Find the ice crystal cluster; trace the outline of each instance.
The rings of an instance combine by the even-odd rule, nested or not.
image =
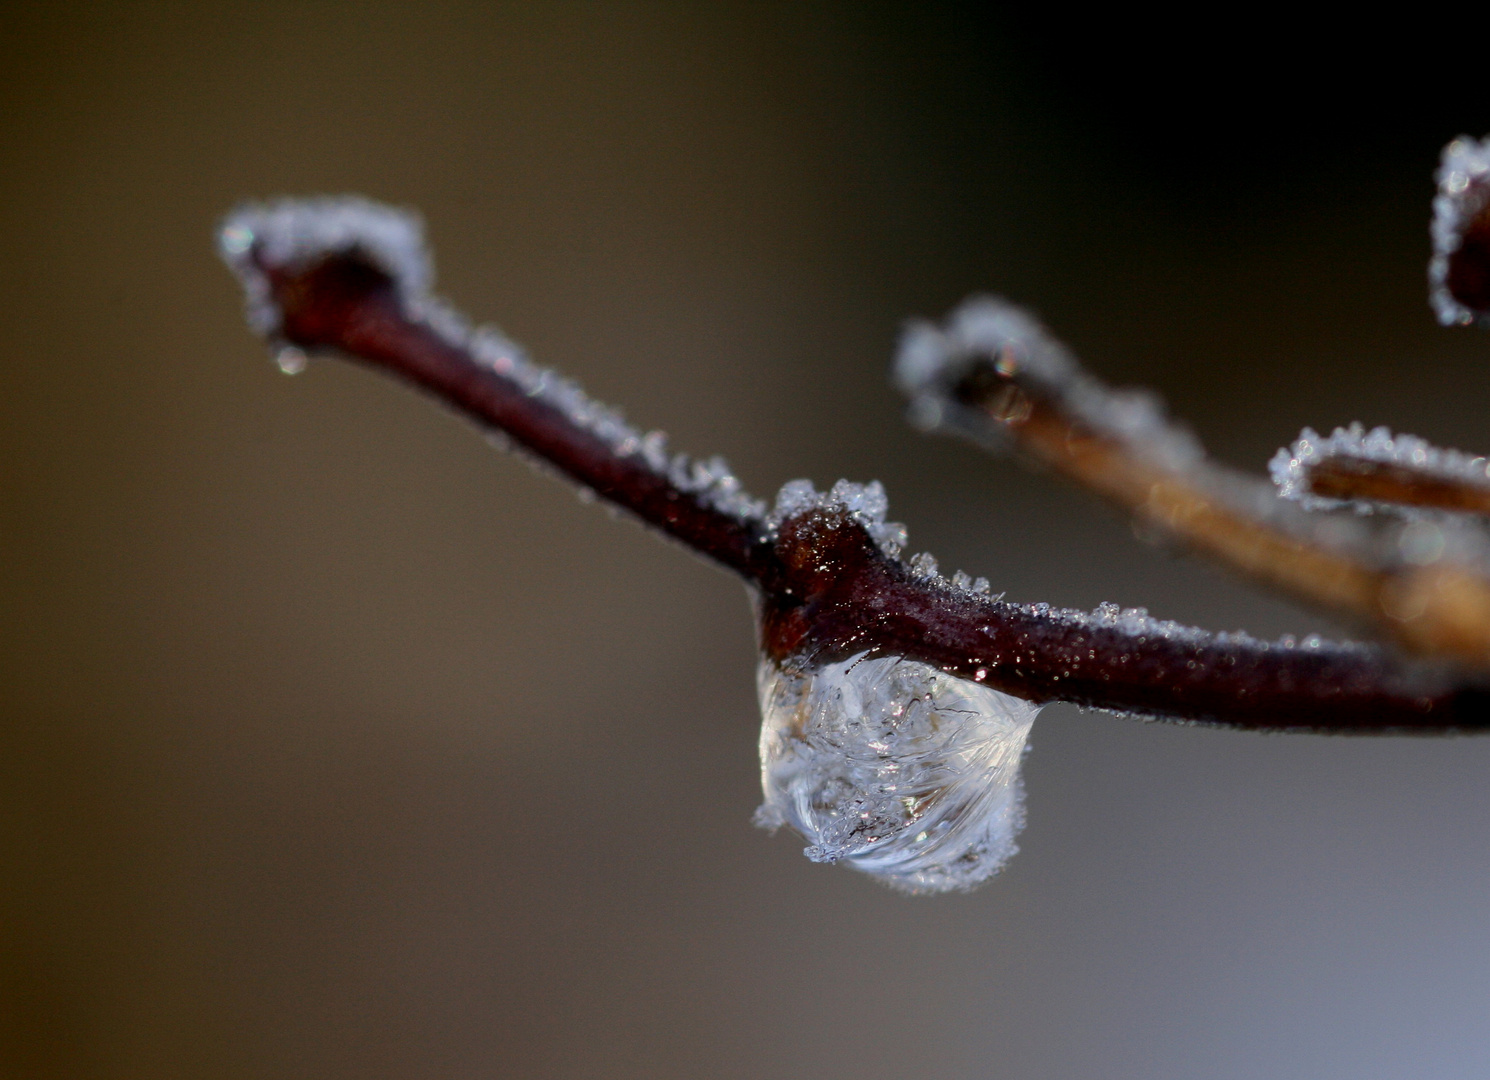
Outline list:
[[[1346,428],[1336,428],[1328,438],[1306,427],[1292,446],[1280,449],[1269,463],[1270,474],[1280,496],[1297,501],[1311,509],[1334,509],[1347,505],[1344,501],[1310,494],[1310,469],[1333,458],[1345,458],[1407,467],[1419,473],[1449,481],[1483,487],[1490,486],[1490,459],[1436,446],[1417,436],[1393,432],[1383,425],[1368,431],[1358,422]],[[1380,509],[1379,503],[1359,501],[1349,504],[1361,511]]]
[[[764,800],[755,820],[765,827],[791,826],[810,842],[804,853],[815,862],[842,862],[910,893],[970,889],[995,874],[1016,849],[1015,840],[1024,818],[1019,766],[1039,706],[909,659],[860,654],[839,662],[816,665],[762,661],[758,684],[763,720],[760,741]]]
[[[589,397],[577,383],[531,362],[522,349],[493,327],[471,327],[455,310],[429,293],[435,276],[418,215],[351,195],[244,204],[223,221],[218,234],[218,252],[246,289],[248,322],[261,335],[280,344],[283,316],[275,300],[267,268],[304,269],[326,258],[354,254],[387,274],[398,290],[408,313],[453,343],[469,349],[477,359],[531,397],[555,409],[602,440],[620,456],[639,458],[647,467],[706,504],[740,519],[764,522],[766,505],[748,495],[722,457],[699,461],[668,450],[666,435],[660,431],[640,432],[625,421],[620,412]],[[282,369],[292,374],[304,366],[304,356],[292,346],[283,347],[278,360]]]
[[[887,521],[888,499],[880,481],[859,484],[845,480],[838,480],[828,492],[818,492],[809,479],[787,481],[778,492],[768,523],[774,532],[787,519],[818,510],[846,513],[860,524],[881,549],[891,558],[897,558],[907,541],[906,527],[901,523]]]
[[[1490,136],[1481,141],[1462,135],[1445,146],[1437,178],[1438,190],[1433,202],[1433,216],[1430,230],[1433,250],[1429,266],[1430,304],[1442,325],[1467,325],[1486,317],[1457,300],[1449,287],[1450,259],[1461,248],[1467,232],[1490,206]]]

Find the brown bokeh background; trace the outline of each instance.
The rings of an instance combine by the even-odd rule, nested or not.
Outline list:
[[[1422,295],[1431,171],[1446,137],[1490,128],[1484,93],[1400,26],[1319,34],[1242,21],[1173,49],[1157,25],[925,4],[270,4],[3,5],[0,26],[0,1075],[20,1077],[1426,1077],[1490,1072],[1490,741],[1264,737],[1149,725],[1054,706],[1035,726],[1024,850],[991,886],[969,896],[908,900],[757,831],[752,625],[738,584],[628,523],[614,521],[401,388],[339,363],[283,378],[244,329],[236,288],[210,253],[214,220],[245,196],[357,191],[424,211],[447,295],[687,449],[724,453],[758,494],[794,477],[883,479],[914,543],[1028,601],[1145,604],[1162,616],[1264,634],[1330,629],[1201,566],[1155,553],[1084,495],[906,427],[885,373],[899,323],[990,288],[1032,304],[1108,378],[1156,385],[1225,459],[1257,468],[1304,423],[1386,422],[1454,446],[1490,447],[1490,338],[1435,328]]]

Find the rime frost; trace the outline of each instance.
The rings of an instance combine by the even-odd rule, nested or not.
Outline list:
[[[907,540],[906,528],[902,523],[886,521],[889,500],[880,481],[861,484],[839,479],[827,493],[818,492],[809,479],[787,481],[778,492],[774,508],[767,520],[773,530],[786,520],[814,510],[838,511],[850,514],[890,558],[898,557]]]
[[[1462,244],[1465,231],[1490,203],[1490,136],[1481,141],[1462,135],[1445,146],[1437,175],[1438,191],[1433,202],[1433,217],[1430,229],[1433,251],[1429,266],[1430,303],[1440,323],[1444,325],[1467,325],[1487,316],[1472,310],[1455,298],[1448,288],[1449,260]]]
[[[356,253],[389,275],[401,293],[406,311],[454,344],[467,348],[478,361],[604,441],[620,456],[639,458],[652,470],[705,504],[742,520],[765,521],[765,503],[749,497],[722,457],[698,461],[668,450],[666,436],[657,430],[643,434],[626,422],[619,411],[590,398],[577,383],[531,362],[521,348],[493,327],[472,328],[456,311],[429,293],[434,281],[433,263],[424,242],[419,216],[352,195],[245,204],[229,215],[219,229],[218,252],[244,285],[250,326],[273,343],[280,333],[282,314],[275,303],[264,267],[299,268],[335,255]],[[297,351],[298,369],[305,359]]]
[[[1001,297],[975,296],[958,305],[942,326],[925,321],[912,321],[903,333],[895,365],[896,384],[911,398],[911,420],[927,430],[947,424],[981,439],[989,434],[987,423],[968,423],[967,411],[950,393],[974,362],[992,360],[999,371],[1057,401],[1064,412],[1102,434],[1118,439],[1137,453],[1172,468],[1186,468],[1204,457],[1202,449],[1191,433],[1167,419],[1160,399],[1144,390],[1114,390],[1085,372],[1072,354],[1029,313]]]
[[[1364,501],[1349,502],[1313,495],[1308,488],[1311,469],[1332,458],[1347,458],[1407,467],[1430,476],[1480,487],[1490,487],[1490,459],[1450,449],[1439,448],[1414,435],[1391,432],[1387,427],[1379,426],[1368,431],[1358,422],[1346,428],[1337,428],[1327,438],[1306,427],[1292,446],[1280,449],[1269,463],[1269,471],[1281,497],[1294,500],[1311,509],[1336,509],[1349,505],[1361,511],[1377,510],[1380,504]]]
[[[1039,706],[908,659],[859,655],[838,663],[806,668],[762,662],[758,682],[763,718],[760,743],[764,800],[756,821],[769,829],[788,824],[810,842],[804,853],[816,862],[843,862],[908,892],[936,892],[971,888],[995,874],[1016,849],[1015,838],[1025,819],[1018,765]]]

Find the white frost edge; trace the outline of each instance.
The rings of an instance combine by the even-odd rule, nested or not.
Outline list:
[[[481,362],[604,441],[620,456],[640,458],[652,471],[714,509],[743,521],[764,523],[766,504],[746,493],[723,457],[700,460],[668,452],[666,435],[658,430],[643,434],[627,423],[619,411],[590,398],[576,382],[531,362],[521,348],[492,326],[473,328],[449,306],[429,293],[434,281],[433,261],[425,244],[421,219],[416,213],[383,205],[359,196],[329,196],[244,204],[225,217],[218,231],[218,252],[245,288],[248,324],[271,342],[280,332],[282,313],[273,301],[269,282],[252,256],[256,249],[270,265],[305,265],[333,254],[356,251],[391,276],[412,316],[421,320],[453,344],[465,348]]]
[[[974,358],[997,357],[1059,400],[1063,408],[1099,432],[1118,439],[1143,456],[1171,468],[1186,469],[1204,458],[1203,448],[1189,431],[1167,419],[1161,399],[1146,390],[1114,390],[1086,373],[1074,356],[1029,312],[1002,297],[974,295],[955,308],[941,326],[923,319],[910,322],[903,331],[894,366],[895,383],[911,400],[911,421],[927,431],[941,426],[963,410],[948,393]]]
[[[1435,177],[1438,187],[1432,206],[1433,214],[1430,230],[1433,253],[1429,264],[1430,304],[1440,324],[1448,326],[1473,324],[1477,318],[1490,322],[1490,315],[1478,314],[1458,301],[1447,288],[1449,257],[1460,248],[1465,228],[1484,208],[1490,197],[1490,135],[1481,141],[1468,136],[1460,136],[1446,145]]]
[[[308,263],[333,252],[356,250],[395,280],[403,291],[412,296],[422,296],[433,283],[433,268],[424,242],[422,221],[417,212],[392,208],[358,196],[327,196],[240,205],[225,218],[218,231],[218,253],[241,281],[247,294],[249,323],[256,332],[268,337],[279,332],[281,313],[271,298],[269,282],[252,257],[256,247],[270,264],[289,266]]]
[[[1490,485],[1490,458],[1437,447],[1416,435],[1393,432],[1383,425],[1368,431],[1358,421],[1325,437],[1306,427],[1291,446],[1280,449],[1269,462],[1269,472],[1280,497],[1295,501],[1309,509],[1328,510],[1351,507],[1366,513],[1380,509],[1382,504],[1361,500],[1341,500],[1317,496],[1308,491],[1308,473],[1311,468],[1331,458],[1342,457],[1404,466],[1449,480],[1485,487]]]
[[[862,526],[879,547],[891,558],[898,558],[907,540],[907,530],[902,523],[887,521],[888,499],[882,484],[876,480],[864,485],[839,479],[828,492],[818,492],[810,480],[798,479],[786,482],[778,492],[774,506],[766,521],[774,533],[785,520],[816,511],[836,511],[846,513]]]
[[[1091,612],[1074,609],[1053,608],[1045,604],[1026,605],[1024,609],[1057,623],[1089,629],[1113,629],[1136,638],[1152,638],[1195,647],[1214,645],[1270,651],[1274,650],[1360,654],[1374,651],[1372,646],[1358,642],[1329,640],[1318,634],[1310,634],[1301,639],[1290,633],[1272,641],[1257,638],[1243,631],[1214,632],[1174,621],[1153,618],[1143,607],[1124,608],[1113,602],[1102,602]]]

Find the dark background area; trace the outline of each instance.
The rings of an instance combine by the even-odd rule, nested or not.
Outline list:
[[[886,374],[899,324],[990,289],[1030,304],[1106,378],[1156,386],[1224,459],[1257,469],[1304,424],[1387,423],[1454,447],[1490,448],[1490,337],[1433,325],[1423,287],[1432,170],[1443,141],[1490,128],[1484,76],[1441,32],[1365,23],[1316,31],[1231,11],[1211,26],[927,4],[5,4],[0,22],[0,1074],[19,1077],[1340,1077],[1459,1077],[1489,1072],[1490,741],[1261,737],[1147,724],[1052,706],[1034,727],[1023,851],[994,883],[970,896],[906,899],[750,827],[758,795],[752,628],[743,590],[722,574],[591,506],[395,385],[334,362],[287,380],[245,330],[237,288],[211,254],[213,223],[246,196],[355,191],[422,210],[447,296],[687,449],[725,454],[757,494],[797,476],[883,480],[913,543],[1027,601],[1145,604],[1158,615],[1265,635],[1331,629],[1199,565],[1144,548],[1111,513],[1049,479],[907,429]]]

